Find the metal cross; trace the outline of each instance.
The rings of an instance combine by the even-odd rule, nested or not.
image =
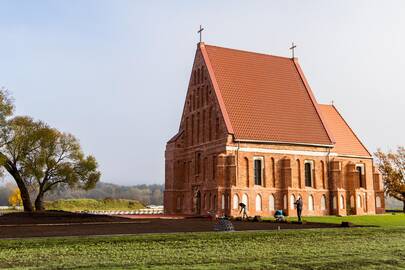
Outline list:
[[[297,46],[293,43],[295,42],[292,42],[292,46],[289,48],[292,52],[292,58],[294,58],[294,50]]]
[[[200,42],[202,42],[202,31],[205,29],[201,27],[203,26],[200,25],[200,28],[197,33],[199,34]]]

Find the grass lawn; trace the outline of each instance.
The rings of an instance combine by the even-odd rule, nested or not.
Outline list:
[[[115,199],[106,199],[102,200],[90,199],[65,199],[49,202],[45,202],[45,206],[47,210],[77,211],[98,210],[128,211],[137,210],[146,207],[141,203],[135,200]]]
[[[47,238],[20,240],[0,240],[0,268],[53,269],[206,269],[401,269],[405,269],[405,228],[397,228],[359,228],[292,230],[259,232],[161,234],[130,236]]]
[[[392,227],[405,226],[405,214],[401,213],[387,213],[389,214],[375,215],[353,216],[347,216],[343,217],[333,216],[309,217],[303,217],[303,221],[313,222],[328,223],[339,224],[343,221],[347,221],[357,225],[375,226],[384,227]],[[287,220],[295,221],[298,219],[292,217]]]
[[[401,226],[401,220],[405,221],[405,215],[394,215],[347,217],[357,224],[383,225],[380,227],[293,230],[223,233],[193,233],[157,234],[125,236],[81,237],[55,238],[43,238],[19,240],[0,240],[0,268],[57,269],[181,269],[405,269],[405,223]],[[311,218],[315,221],[341,222],[341,218],[333,217]]]

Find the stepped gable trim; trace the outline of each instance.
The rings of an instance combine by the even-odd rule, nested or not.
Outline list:
[[[229,134],[234,134],[234,131],[228,114],[220,91],[219,86],[216,79],[215,74],[213,69],[205,47],[205,44],[201,41],[198,45],[198,46],[201,52],[205,63],[207,68],[208,73],[216,95],[219,106]]]
[[[318,106],[318,104],[309,85],[303,72],[298,62],[298,58],[293,58],[293,62],[304,85],[316,111],[318,116],[319,117],[322,124],[325,129],[330,140],[332,144],[335,144],[336,142],[333,136],[324,119]]]

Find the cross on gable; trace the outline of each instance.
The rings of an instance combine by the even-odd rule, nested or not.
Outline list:
[[[297,46],[293,43],[295,42],[292,42],[292,46],[289,48],[292,52],[292,58],[294,58],[294,51]]]
[[[202,31],[205,29],[201,27],[203,26],[200,25],[200,29],[196,32],[199,34],[199,41],[202,42]]]

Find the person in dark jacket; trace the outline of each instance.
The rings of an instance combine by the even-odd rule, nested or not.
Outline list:
[[[298,222],[302,222],[301,216],[302,212],[303,203],[301,197],[299,197],[297,201],[295,203],[297,210]]]
[[[246,206],[245,204],[241,202],[240,204],[239,202],[239,207],[241,208],[240,211],[240,215],[242,212],[242,220],[246,218],[246,219],[248,218]]]

